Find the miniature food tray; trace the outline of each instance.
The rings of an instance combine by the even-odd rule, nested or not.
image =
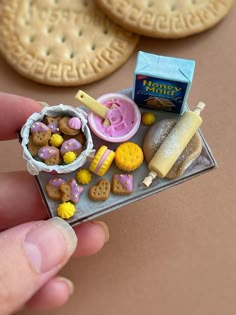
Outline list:
[[[199,131],[203,144],[202,152],[197,160],[193,162],[181,177],[173,180],[156,178],[150,187],[147,187],[142,184],[143,179],[148,175],[149,171],[146,163],[145,162],[136,170],[132,173],[134,177],[134,188],[131,195],[116,195],[111,192],[109,198],[105,201],[101,201],[97,202],[93,201],[88,198],[88,189],[97,183],[101,178],[93,173],[92,180],[88,185],[83,186],[84,190],[80,197],[79,201],[76,205],[76,211],[74,216],[67,220],[73,226],[97,217],[131,203],[159,192],[163,190],[179,184],[192,178],[214,169],[217,165],[214,157],[201,131]],[[45,187],[49,179],[58,175],[42,172],[40,172],[39,176],[35,176],[50,216],[51,217],[57,216],[57,212],[58,202],[51,200],[45,191]],[[98,138],[93,133],[92,136],[95,149],[98,149],[103,144],[107,145],[109,149],[115,150],[119,144],[107,142]],[[138,144],[142,147],[143,136],[149,127],[141,124],[139,129],[135,136],[129,140]],[[156,120],[179,117],[176,114],[158,111],[155,111]],[[111,182],[113,173],[123,173],[113,164],[103,177],[107,179]],[[68,174],[59,174],[58,177],[68,180],[72,178],[76,178],[76,174],[78,170],[77,170]],[[127,89],[120,92],[131,97],[131,89]],[[82,167],[87,169],[90,163],[89,161]],[[152,111],[140,108],[141,112]]]

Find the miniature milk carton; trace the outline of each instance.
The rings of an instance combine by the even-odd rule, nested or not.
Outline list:
[[[140,51],[138,54],[136,66],[134,74],[134,81],[132,95],[135,102],[142,107],[160,110],[181,114],[184,109],[193,78],[195,65],[195,61],[191,60],[161,56],[147,53]]]

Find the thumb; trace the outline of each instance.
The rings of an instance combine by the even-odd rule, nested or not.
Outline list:
[[[45,283],[57,273],[68,260],[76,248],[77,242],[77,238],[75,233],[71,226],[62,219],[56,217],[45,221],[40,221],[23,224],[0,233],[0,314],[3,315],[11,313],[24,305],[26,301],[30,299]]]

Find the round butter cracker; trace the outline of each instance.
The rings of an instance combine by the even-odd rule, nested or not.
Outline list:
[[[133,34],[118,26],[105,16],[92,0],[27,0],[23,1],[15,0],[2,0],[0,3],[0,51],[12,67],[22,75],[34,81],[49,85],[62,86],[71,86],[87,84],[98,80],[112,73],[125,62],[134,50],[139,38],[138,35]]]
[[[212,27],[225,17],[229,11],[234,1],[235,0],[96,0],[96,2],[105,13],[117,23],[129,30],[141,35],[153,37],[168,38],[179,38],[189,36],[206,30]]]

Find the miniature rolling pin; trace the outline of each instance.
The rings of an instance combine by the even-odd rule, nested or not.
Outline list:
[[[186,111],[181,117],[165,139],[159,148],[154,155],[151,161],[149,162],[148,167],[150,171],[147,177],[142,182],[145,186],[149,187],[153,180],[157,177],[164,178],[170,170],[194,135],[202,123],[202,118],[199,116],[205,105],[203,102],[199,102],[195,110],[193,111]]]

